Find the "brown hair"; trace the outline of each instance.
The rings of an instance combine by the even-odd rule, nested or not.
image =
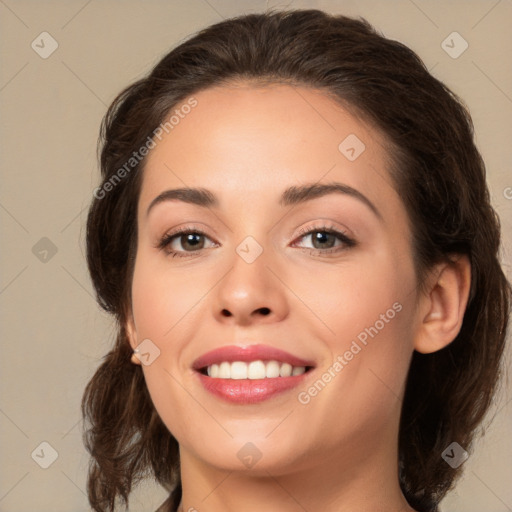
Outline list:
[[[471,262],[471,294],[459,335],[444,349],[432,354],[413,353],[402,409],[399,436],[400,485],[408,502],[420,512],[433,511],[460,473],[441,458],[442,451],[455,440],[468,451],[475,433],[490,404],[497,385],[510,307],[511,287],[499,265],[500,223],[490,203],[483,161],[474,143],[471,117],[461,101],[445,85],[431,76],[417,55],[401,43],[382,37],[366,20],[330,15],[318,10],[297,10],[240,16],[206,28],[165,55],[148,76],[125,89],[112,103],[103,121],[101,133],[101,174],[105,185],[164,120],[174,106],[199,90],[235,81],[280,82],[317,88],[369,121],[386,135],[392,161],[391,176],[408,212],[413,234],[414,258],[420,287],[428,269],[455,254],[467,254]],[[136,214],[144,159],[104,195],[94,194],[87,222],[87,261],[99,304],[117,319],[117,340],[86,388],[81,411],[90,425],[83,438],[92,457],[88,481],[89,500],[95,512],[113,511],[118,497],[126,504],[134,483],[150,474],[169,491],[176,488],[167,505],[175,511],[181,498],[178,445],[157,414],[148,393],[140,366],[130,363],[131,350],[124,327],[130,307],[130,290],[137,244]]]

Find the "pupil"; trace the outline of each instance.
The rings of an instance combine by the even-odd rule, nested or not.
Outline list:
[[[192,248],[197,248],[197,243],[195,245],[193,238],[196,237],[200,237],[203,235],[197,234],[187,234],[189,235],[185,235],[186,241],[186,242],[183,246],[184,248],[186,244],[190,244]],[[192,244],[189,243],[193,242],[192,243]],[[195,241],[197,242],[197,240]]]
[[[316,237],[313,238],[314,242],[314,246],[315,244],[315,242],[320,242],[320,244],[324,244],[326,243],[325,238],[326,240],[326,237],[332,236],[332,234],[325,232],[316,232]],[[332,248],[332,243],[330,244],[328,244],[329,249],[331,246]],[[324,247],[319,247],[322,248],[326,248]]]
[[[316,232],[316,236],[313,237],[314,245],[318,243],[322,246],[327,245],[327,240],[332,234],[325,232]],[[189,234],[185,236],[186,240],[186,244],[188,244],[192,247],[197,248],[198,242],[197,238],[194,244],[194,238],[203,236],[199,234]],[[327,246],[332,248],[332,242]],[[319,248],[325,248],[324,246]],[[333,241],[331,238],[331,242]]]

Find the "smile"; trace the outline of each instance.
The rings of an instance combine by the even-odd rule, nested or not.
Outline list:
[[[204,389],[217,397],[232,403],[243,404],[257,403],[294,388],[300,384],[306,376],[314,367],[314,363],[273,347],[261,345],[250,345],[245,347],[235,346],[222,347],[203,355],[194,362],[193,367]]]
[[[306,370],[306,366],[293,366],[288,363],[284,363],[274,360],[266,362],[259,360],[248,363],[240,361],[231,362],[225,361],[219,364],[214,364],[206,368],[206,373],[209,377],[221,379],[231,379],[236,380],[247,379],[256,380],[254,379],[278,378],[302,375]]]

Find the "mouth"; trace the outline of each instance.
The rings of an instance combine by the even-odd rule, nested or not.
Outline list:
[[[300,384],[306,376],[315,367],[314,363],[272,347],[261,345],[250,345],[245,347],[233,346],[222,347],[203,355],[194,362],[193,367],[202,385],[207,391],[224,400],[233,403],[244,404],[257,403],[294,388]]]
[[[252,380],[261,379],[282,378],[301,375],[313,368],[310,366],[293,366],[289,363],[285,363],[274,360],[268,361],[257,360],[248,363],[241,361],[230,362],[224,361],[219,364],[214,364],[200,369],[199,372],[214,379],[226,379],[237,380],[248,379]]]

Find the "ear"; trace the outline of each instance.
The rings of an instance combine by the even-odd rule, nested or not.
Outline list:
[[[433,353],[449,345],[456,337],[460,331],[468,300],[471,281],[471,265],[467,255],[458,255],[451,261],[437,265],[433,271],[429,280],[428,292],[420,298],[420,302],[418,308],[419,316],[418,320],[419,324],[415,334],[414,343],[415,350],[421,353]]]
[[[137,333],[135,323],[133,317],[131,313],[129,313],[125,325],[125,330],[132,350],[135,350],[138,344]],[[137,364],[141,364],[139,357],[134,353],[131,358],[132,363]]]

